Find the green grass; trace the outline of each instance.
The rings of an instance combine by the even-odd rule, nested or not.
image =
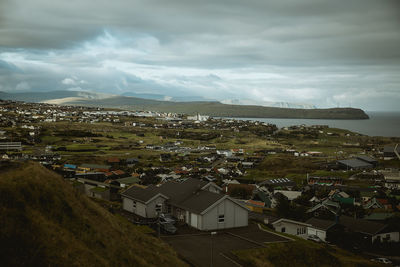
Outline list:
[[[0,186],[0,242],[0,257],[4,266],[181,266],[185,264],[178,259],[176,253],[165,243],[144,233],[147,229],[135,227],[125,219],[110,213],[93,201],[77,192],[71,185],[58,176],[38,164],[28,163],[1,173]]]
[[[359,256],[335,247],[324,244],[320,244],[291,235],[283,234],[295,240],[290,242],[269,244],[264,248],[242,250],[233,252],[239,259],[245,263],[245,266],[294,266],[298,267],[307,266],[347,266],[351,267],[372,266],[380,266]]]

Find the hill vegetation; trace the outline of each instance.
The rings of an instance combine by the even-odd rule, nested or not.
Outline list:
[[[368,115],[362,109],[352,108],[309,109],[297,109],[270,107],[247,105],[239,105],[223,104],[219,102],[213,101],[176,102],[155,100],[134,97],[105,95],[83,92],[55,91],[50,94],[41,92],[29,93],[8,93],[0,92],[0,99],[6,99],[30,102],[45,102],[54,103],[54,99],[58,101],[57,103],[108,108],[120,108],[130,110],[142,110],[164,112],[170,112],[186,114],[194,114],[198,113],[216,117],[259,118],[295,118],[318,119],[369,119]]]
[[[10,166],[5,170],[0,170],[0,239],[2,266],[181,266],[185,264],[178,259],[176,253],[166,244],[155,238],[142,233],[141,229],[131,224],[123,218],[112,214],[85,196],[78,193],[72,186],[57,175],[35,163],[25,163],[21,165]]]

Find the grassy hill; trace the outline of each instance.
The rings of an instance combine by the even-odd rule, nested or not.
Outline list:
[[[336,247],[331,246],[324,244],[319,244],[289,235],[288,236],[296,240],[292,242],[268,244],[266,248],[243,250],[234,252],[235,255],[249,266],[268,266],[290,267],[294,266],[299,267],[310,267],[337,266],[356,267],[381,266],[378,264],[367,260],[359,256]]]
[[[178,259],[176,254],[169,246],[157,239],[141,232],[138,228],[121,218],[113,215],[85,196],[76,192],[71,185],[55,174],[35,163],[25,163],[20,166],[9,166],[8,170],[0,170],[0,248],[1,266],[181,266],[185,264]]]
[[[58,99],[66,99],[59,103],[66,104],[98,107],[111,108],[120,108],[130,110],[146,110],[162,112],[170,112],[186,114],[192,114],[201,113],[199,114],[220,117],[257,118],[296,118],[319,119],[369,119],[368,115],[361,109],[353,108],[308,109],[297,109],[270,107],[247,105],[237,105],[223,104],[219,102],[213,101],[176,102],[155,100],[124,96],[110,96],[93,93],[81,92],[55,91],[50,94],[37,92],[33,93],[16,93],[12,94],[8,93],[0,92],[0,99],[7,99],[31,102],[39,102],[46,101],[52,103],[51,100]],[[80,99],[69,99],[74,97]]]

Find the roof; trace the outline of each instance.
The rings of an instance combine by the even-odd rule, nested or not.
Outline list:
[[[394,153],[395,146],[385,146],[384,149],[384,153]],[[400,153],[400,145],[398,146],[397,147],[397,152]]]
[[[119,163],[120,161],[120,159],[118,158],[109,158],[108,157],[107,162],[112,163]]]
[[[111,166],[110,165],[106,165],[92,164],[87,164],[85,163],[80,166],[84,168],[97,169],[103,169],[107,170],[110,169]]]
[[[259,186],[265,185],[280,186],[292,186],[296,185],[296,183],[290,179],[286,178],[276,178],[278,179],[273,179],[262,181],[264,182],[259,183]]]
[[[370,163],[377,163],[378,161],[372,157],[365,155],[360,155],[356,157],[357,159]]]
[[[209,191],[204,191],[202,190],[198,192],[194,194],[193,194],[185,200],[180,203],[175,205],[186,210],[193,212],[197,214],[201,214],[211,206],[220,200],[227,197],[226,195],[214,193]]]
[[[301,197],[302,192],[300,191],[296,191],[280,190],[274,190],[274,194],[279,193],[283,194],[284,196],[288,198],[288,200],[293,200],[299,197],[300,195]]]
[[[338,163],[342,164],[351,168],[372,168],[373,166],[373,165],[362,160],[356,159],[349,159],[345,160],[339,160]]]
[[[386,226],[386,225],[380,223],[372,222],[367,220],[361,219],[355,219],[351,217],[345,216],[341,216],[339,219],[339,224],[344,226],[352,231],[366,234],[370,235],[374,235],[378,233],[383,230]]]
[[[322,230],[327,230],[336,224],[334,221],[325,220],[314,218],[310,218],[310,219],[306,221],[306,223],[311,225],[315,228]]]
[[[373,213],[368,216],[364,217],[364,219],[368,220],[381,221],[385,220],[394,216],[394,214],[392,213]]]
[[[168,199],[171,204],[177,207],[199,214],[204,213],[208,209],[223,199],[229,199],[235,203],[245,208],[244,206],[231,199],[226,195],[212,192],[205,190],[201,190],[209,183],[198,179],[188,178],[188,179],[180,183],[172,181],[167,182],[158,187],[156,186],[150,186],[145,189],[133,186],[122,193],[123,196],[141,201],[146,203],[154,198],[158,195],[163,196]]]
[[[288,219],[284,218],[282,218],[272,223],[272,225],[277,224],[281,222],[286,222],[300,225],[307,226],[311,226],[310,224],[301,222]]]
[[[146,203],[153,199],[154,198],[158,195],[162,195],[159,191],[157,187],[153,186],[150,186],[146,188],[136,187],[138,186],[132,186],[123,192],[121,195],[126,197],[140,201]],[[169,197],[163,196],[167,199]]]
[[[137,183],[141,180],[137,177],[123,177],[125,178],[116,179],[115,181],[119,182],[121,185],[121,183],[124,184],[130,184]]]

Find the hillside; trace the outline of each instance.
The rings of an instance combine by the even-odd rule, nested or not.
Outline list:
[[[55,174],[35,163],[25,163],[21,166],[11,166],[6,170],[0,170],[0,216],[0,257],[2,261],[2,266],[180,266],[185,265],[177,257],[175,252],[167,245],[157,239],[141,233],[136,227],[123,219],[113,215],[86,197],[76,192],[71,185]]]
[[[341,249],[335,246],[331,246],[324,244],[320,244],[289,235],[288,236],[296,241],[292,242],[287,242],[270,244],[265,248],[237,251],[233,253],[248,266],[270,266],[289,267],[293,266],[300,267],[309,267],[313,266],[317,267],[328,266],[364,267],[370,266],[371,267],[380,265],[354,254]]]
[[[368,115],[362,109],[349,108],[311,109],[298,109],[269,107],[249,105],[241,105],[223,104],[219,102],[213,101],[175,102],[139,98],[135,97],[106,95],[93,93],[81,92],[56,91],[51,93],[20,93],[12,94],[0,92],[0,99],[7,99],[31,102],[42,102],[75,105],[91,106],[109,108],[119,108],[131,110],[147,110],[163,112],[170,112],[188,114],[193,114],[200,113],[204,115],[219,117],[258,118],[294,118],[317,119],[369,119]]]

